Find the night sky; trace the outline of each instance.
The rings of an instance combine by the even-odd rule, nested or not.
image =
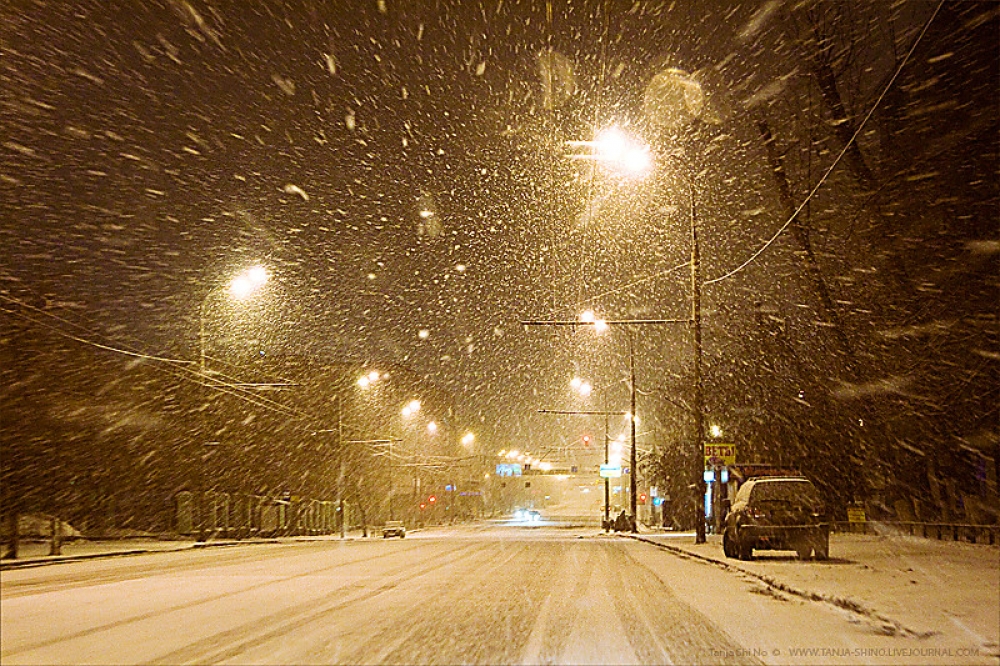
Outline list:
[[[754,119],[761,109],[793,121],[815,102],[794,92],[804,67],[789,34],[788,3],[518,2],[178,2],[10,2],[2,9],[3,36],[0,267],[7,295],[47,304],[93,333],[93,339],[172,358],[196,358],[200,307],[211,291],[251,264],[267,265],[274,279],[248,312],[232,313],[223,302],[212,308],[213,352],[224,338],[234,364],[258,354],[302,354],[328,361],[403,364],[456,395],[503,442],[574,436],[580,425],[554,425],[533,411],[574,405],[567,380],[580,372],[602,385],[619,380],[625,370],[622,339],[595,339],[589,331],[522,329],[520,319],[571,319],[587,306],[610,318],[684,318],[690,313],[687,179],[694,178],[706,281],[724,275],[752,256],[785,222]],[[720,386],[739,364],[760,301],[800,318],[804,355],[816,350],[815,306],[795,262],[796,247],[786,233],[738,275],[705,288],[706,373]],[[833,282],[849,290],[885,260],[864,234],[841,168],[811,201],[811,213],[822,217],[816,242]],[[614,123],[653,142],[656,156],[682,150],[688,173],[678,172],[679,161],[659,161],[655,177],[636,183],[596,174],[566,146]],[[842,82],[857,123],[895,64],[888,54],[905,51],[936,5],[906,2],[893,17],[894,33],[872,29],[851,87]],[[637,347],[640,387],[682,391],[692,355],[688,326],[644,330]],[[644,112],[644,92],[655,75],[673,67],[696,73],[708,100],[700,117],[677,129]],[[801,176],[792,197],[801,202],[836,154],[823,150],[807,165],[804,150],[788,149],[788,166]],[[884,285],[837,294],[855,322],[885,303]],[[941,49],[915,59],[908,81],[932,80],[923,68],[952,66]],[[710,399],[709,412],[739,412],[747,395],[740,389]],[[884,27],[887,10],[873,9],[865,20]],[[246,337],[223,333],[240,316]],[[865,132],[858,141],[871,149],[879,137]]]

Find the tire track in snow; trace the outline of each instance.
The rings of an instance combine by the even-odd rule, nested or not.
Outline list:
[[[357,563],[398,555],[397,551],[372,556],[364,555],[346,562],[339,561],[328,566],[309,570],[261,582],[237,589],[215,594],[192,601],[155,609],[136,615],[100,624],[67,634],[26,644],[13,649],[4,650],[1,655],[6,659],[66,642],[78,640],[175,613],[186,611],[208,604],[243,594],[260,591],[270,586],[283,585],[294,580],[334,570]],[[206,562],[184,564],[166,570],[158,569],[155,571],[163,577],[175,576],[180,573],[205,570]],[[259,552],[256,557],[250,556],[230,559],[225,562],[211,563],[209,568],[216,569],[227,566],[244,564],[249,561],[262,564]],[[99,580],[98,585],[121,582],[136,579],[131,569],[127,577]],[[306,555],[275,552],[267,559],[302,557]],[[413,545],[408,550],[418,549],[420,545]]]

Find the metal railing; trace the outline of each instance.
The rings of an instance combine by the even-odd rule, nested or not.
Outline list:
[[[903,534],[931,539],[968,542],[995,545],[1000,543],[1000,525],[990,524],[946,523],[909,521],[873,521],[859,522],[837,521],[830,524],[835,532],[883,535],[889,533]]]

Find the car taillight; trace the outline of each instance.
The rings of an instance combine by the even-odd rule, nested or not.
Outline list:
[[[767,512],[760,508],[756,507],[751,507],[751,513],[754,518],[758,519],[767,517]]]

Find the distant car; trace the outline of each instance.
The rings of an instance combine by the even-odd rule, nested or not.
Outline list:
[[[403,521],[387,521],[383,528],[383,538],[388,538],[391,536],[397,536],[404,539],[406,535],[406,529]]]
[[[524,522],[541,522],[541,515],[539,511],[531,509],[525,509],[521,508],[516,510],[514,513],[514,520]]]
[[[747,560],[752,559],[754,549],[767,550],[794,550],[800,559],[808,559],[812,552],[817,560],[826,560],[829,555],[829,524],[824,506],[814,485],[805,477],[758,477],[747,481],[740,487],[726,520],[723,536],[723,549],[726,556]]]

